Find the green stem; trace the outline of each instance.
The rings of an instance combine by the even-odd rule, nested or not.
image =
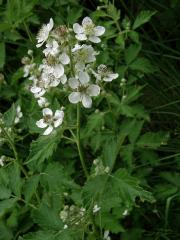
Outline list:
[[[86,166],[84,159],[83,154],[81,147],[80,138],[80,103],[78,103],[77,106],[77,139],[76,143],[77,141],[77,146],[78,150],[81,163],[83,170],[87,179],[89,176]]]

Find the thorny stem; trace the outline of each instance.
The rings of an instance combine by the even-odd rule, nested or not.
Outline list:
[[[86,166],[85,161],[83,155],[83,153],[81,148],[80,137],[80,103],[78,103],[77,106],[77,142],[76,140],[78,150],[81,163],[83,170],[85,174],[86,178],[90,177],[89,176]]]

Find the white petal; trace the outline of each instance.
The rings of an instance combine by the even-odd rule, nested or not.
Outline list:
[[[43,42],[36,44],[37,49],[38,48],[42,46],[45,41],[41,41]]]
[[[85,108],[90,108],[92,105],[92,100],[90,96],[85,94],[83,94],[82,99],[82,103]]]
[[[44,95],[46,91],[44,90],[46,89],[41,89],[41,91],[37,93],[34,93],[34,97],[37,98],[38,98]]]
[[[95,36],[90,36],[89,38],[89,42],[90,41],[94,43],[98,43],[102,41],[101,40],[99,37]]]
[[[44,128],[48,126],[48,124],[44,122],[44,119],[40,119],[40,120],[36,122],[36,125],[40,128]]]
[[[90,17],[85,17],[82,22],[82,24],[83,26],[88,25],[93,23]]]
[[[64,84],[67,82],[67,76],[64,74],[60,79],[61,83]]]
[[[49,32],[51,31],[54,25],[53,19],[51,17],[50,20],[48,24],[47,23],[47,27]]]
[[[69,101],[74,104],[75,104],[81,101],[81,94],[78,92],[72,92],[68,97]]]
[[[74,24],[73,25],[73,29],[75,33],[80,34],[78,33],[83,33],[84,32],[83,28],[80,24],[76,23]]]
[[[31,92],[33,93],[37,93],[41,91],[41,88],[36,86],[32,86],[30,89]]]
[[[112,74],[108,74],[108,76],[103,78],[104,81],[106,82],[110,82],[114,79],[118,78],[119,75],[116,73]]]
[[[83,71],[85,68],[85,63],[81,62],[77,62],[75,65],[76,70]]]
[[[62,124],[64,116],[64,112],[60,110],[56,110],[54,117],[54,126],[55,128]]]
[[[44,131],[43,135],[48,135],[52,132],[53,128],[51,125]]]
[[[69,86],[73,89],[74,89],[78,88],[79,84],[79,81],[75,78],[70,78],[68,81]]]
[[[88,76],[87,72],[79,72],[79,81],[80,81],[82,85],[87,84],[89,81],[89,74]]]
[[[87,40],[87,39],[86,35],[82,33],[83,34],[76,34],[75,36],[77,40],[82,41]]]
[[[49,85],[49,86],[54,87],[58,86],[61,81],[60,78],[54,78]]]
[[[60,62],[65,65],[68,64],[69,64],[70,60],[69,56],[65,53],[62,53],[59,57]]]
[[[100,93],[100,87],[97,85],[93,84],[89,86],[86,91],[89,96],[98,96]]]
[[[60,78],[64,73],[64,68],[62,64],[58,64],[54,66],[54,69],[53,74],[56,78]]]
[[[100,36],[104,34],[105,30],[106,29],[102,26],[98,26],[94,28],[95,37],[96,36]]]
[[[48,108],[45,108],[42,110],[43,116],[49,115],[52,116],[53,114],[52,110]]]

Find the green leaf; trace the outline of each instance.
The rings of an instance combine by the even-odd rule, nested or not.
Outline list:
[[[35,164],[39,164],[43,162],[47,159],[51,157],[53,153],[56,149],[60,140],[61,136],[60,134],[55,133],[48,136],[40,136],[37,140],[32,142],[30,148],[30,153],[26,162],[26,163],[35,162],[37,163]]]
[[[35,176],[30,176],[32,177],[28,178],[24,186],[24,193],[25,199],[28,203],[30,201],[34,193],[35,195],[36,191],[36,190],[38,186],[40,178],[40,175],[33,175]]]
[[[11,126],[15,123],[14,122],[16,115],[16,108],[14,102],[11,107],[4,113],[3,118],[4,122],[7,128],[8,127],[13,127]]]
[[[54,230],[60,230],[63,226],[63,224],[59,216],[59,213],[55,211],[55,210],[44,204],[42,204],[39,209],[33,211],[32,217],[33,217],[34,222],[38,224],[40,226],[45,229]]]
[[[3,67],[5,63],[5,54],[6,56],[5,49],[5,43],[4,42],[0,42],[0,69],[3,68]]]
[[[147,191],[144,190],[139,184],[139,180],[136,178],[132,176],[124,169],[118,169],[115,173],[112,179],[112,186],[119,194],[119,196],[123,201],[132,203],[133,201],[134,203],[137,197],[140,198],[141,201],[146,201],[153,202],[155,201],[151,193]]]
[[[139,53],[141,49],[141,44],[131,44],[125,51],[125,60],[127,65],[128,65],[134,60],[135,60]]]
[[[156,14],[156,11],[144,10],[143,12],[142,10],[136,18],[132,28],[134,30],[136,29],[145,23],[149,21],[154,14]]]
[[[139,58],[132,62],[129,67],[133,70],[142,71],[140,72],[147,73],[154,73],[152,72],[156,71],[156,67],[151,64],[151,62],[147,59],[142,57],[140,58]]]
[[[7,211],[12,208],[13,208],[15,203],[16,203],[17,199],[15,198],[10,198],[12,199],[8,199],[0,201],[0,217],[4,215],[6,212]]]
[[[16,196],[20,197],[21,195],[21,189],[23,182],[22,180],[21,182],[21,176],[20,178],[21,173],[19,165],[15,162],[14,163],[9,166],[8,165],[8,170],[10,182],[9,185],[12,191]]]
[[[140,137],[140,139],[136,142],[138,143],[136,143],[138,147],[143,148],[147,148],[156,149],[162,145],[167,144],[168,138],[169,138],[169,134],[166,132],[159,132],[155,133],[151,132],[148,132],[146,133]]]
[[[23,236],[23,240],[55,240],[54,232],[50,231],[37,231],[37,232],[26,234],[28,235]]]
[[[138,32],[134,31],[130,31],[127,33],[130,39],[134,42],[138,44],[139,44],[139,36]]]
[[[112,136],[113,137],[108,138],[105,143],[103,147],[103,157],[105,164],[105,166],[107,166],[111,168],[114,166],[115,162],[118,152],[119,146],[120,144],[118,140],[120,140],[116,137]]]
[[[11,190],[4,186],[5,185],[0,185],[0,200],[7,199],[11,196]]]
[[[12,240],[13,239],[13,235],[11,231],[4,223],[5,222],[0,221],[0,240]]]
[[[109,213],[102,213],[101,216],[101,223],[102,227],[109,230],[113,233],[115,233],[124,232],[125,230],[120,223],[118,219],[111,214]]]

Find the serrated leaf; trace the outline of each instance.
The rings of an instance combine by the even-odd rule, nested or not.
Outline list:
[[[12,199],[8,199],[0,201],[0,217],[4,215],[6,212],[7,211],[13,207],[17,200],[16,198],[10,198]]]
[[[8,165],[8,170],[10,182],[9,185],[12,191],[16,196],[20,197],[21,195],[21,189],[23,181],[22,182],[21,176],[20,178],[21,173],[19,165],[15,162],[14,163],[9,166]]]
[[[115,233],[124,232],[125,230],[121,224],[120,223],[118,219],[111,214],[109,213],[105,213],[101,214],[101,223],[102,227],[109,230],[113,233]]]
[[[142,58],[139,58],[132,62],[129,67],[133,70],[142,71],[140,72],[147,73],[152,73],[156,70],[155,66],[153,66],[149,60],[145,58],[141,57]]]
[[[55,211],[55,210],[44,204],[42,204],[39,209],[33,211],[32,217],[33,217],[34,222],[38,224],[40,226],[45,229],[56,230],[60,230],[63,226],[63,224],[59,216],[58,212]]]
[[[61,136],[60,134],[59,137],[57,133],[54,134],[49,135],[51,136],[40,136],[37,140],[32,142],[30,148],[30,153],[26,162],[27,165],[27,163],[36,162],[36,164],[39,164],[43,162],[47,159],[52,156],[53,153],[56,149],[60,140]]]
[[[119,192],[119,197],[126,202],[126,201],[131,203],[135,201],[137,197],[141,199],[141,201],[146,201],[153,202],[155,201],[151,193],[147,191],[144,190],[139,184],[139,180],[136,178],[132,176],[124,169],[120,169],[116,171],[112,179],[112,183],[114,190],[115,191]]]
[[[0,200],[7,199],[11,196],[11,190],[3,185],[0,185]]]
[[[124,55],[125,53],[125,60],[127,65],[129,64],[134,60],[135,60],[139,53],[141,49],[141,44],[132,44],[125,50]]]
[[[51,231],[37,231],[37,232],[26,234],[28,235],[23,236],[23,240],[55,240],[55,237],[53,232]]]
[[[148,132],[146,133],[140,137],[140,139],[136,142],[137,146],[143,148],[147,148],[156,149],[162,145],[166,144],[169,137],[169,134],[166,132],[159,132],[155,133],[151,132]]]
[[[4,223],[5,222],[0,221],[0,240],[12,240],[13,236],[12,232],[11,231]]]
[[[130,31],[129,30],[128,35],[132,41],[138,44],[139,44],[139,36],[138,32],[134,31]]]
[[[16,115],[16,108],[14,102],[11,107],[4,113],[3,118],[4,122],[6,126],[7,127],[11,127],[14,123],[14,122]]]
[[[32,196],[36,193],[36,189],[37,189],[40,178],[40,175],[33,175],[35,176],[30,176],[32,177],[28,178],[24,186],[24,193],[25,199],[28,203],[31,200]]]
[[[143,12],[142,10],[136,18],[133,25],[132,29],[134,30],[136,29],[145,23],[149,21],[154,14],[156,14],[156,11],[144,10]]]

